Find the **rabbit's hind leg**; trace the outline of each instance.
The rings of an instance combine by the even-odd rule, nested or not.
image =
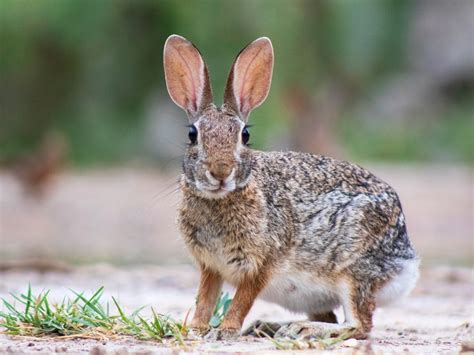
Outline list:
[[[275,333],[281,328],[288,325],[290,323],[286,322],[287,323],[268,322],[257,320],[250,325],[247,329],[242,332],[242,335],[246,336],[267,337],[274,337]]]
[[[265,337],[267,336],[274,337],[277,332],[282,328],[287,327],[290,325],[288,322],[284,323],[270,322],[266,322],[258,320],[252,324],[244,331],[242,335],[250,335],[260,337]],[[330,312],[315,314],[309,314],[308,318],[311,322],[330,323],[337,324],[337,318],[334,312],[330,310]],[[294,324],[298,322],[296,322],[290,323]]]
[[[339,292],[339,296],[344,312],[344,321],[342,324],[326,323],[319,321],[312,321],[294,322],[280,328],[275,334],[275,338],[282,337],[288,337],[297,339],[324,338],[332,337],[330,338],[340,337],[344,339],[348,338],[365,339],[367,338],[372,327],[372,318],[375,307],[375,299],[370,287],[361,287],[355,282],[345,280],[340,283]]]
[[[360,284],[354,280],[343,279],[339,284],[339,295],[344,313],[344,321],[343,326],[354,329],[354,333],[352,337],[359,339],[366,339],[371,331],[373,324],[373,314],[376,306],[373,288],[370,284]]]
[[[340,337],[344,339],[352,338],[353,337],[359,339],[365,339],[358,330],[358,329],[351,325],[343,324],[339,324],[305,321],[297,321],[299,322],[294,322],[280,328],[275,334],[274,338],[287,338],[304,340],[315,339],[319,340],[320,339],[335,338]]]

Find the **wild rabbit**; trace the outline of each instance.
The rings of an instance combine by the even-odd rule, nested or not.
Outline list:
[[[249,136],[247,122],[249,114],[266,99],[271,83],[274,57],[271,41],[264,37],[257,39],[242,50],[233,63],[225,90],[224,103],[220,108],[214,105],[207,67],[196,47],[182,36],[172,35],[167,39],[164,49],[164,68],[167,87],[172,100],[187,113],[189,120],[189,142],[184,159],[178,222],[180,231],[190,251],[200,267],[201,275],[196,311],[190,327],[202,330],[208,329],[208,324],[224,281],[234,285],[237,290],[228,313],[217,332],[218,337],[238,334],[245,318],[257,297],[276,303],[291,311],[307,313],[310,322],[292,323],[281,328],[279,334],[299,333],[309,335],[321,334],[321,329],[328,329],[335,335],[351,330],[355,338],[366,338],[372,327],[372,317],[376,305],[401,298],[412,290],[418,277],[418,258],[408,238],[403,212],[396,192],[387,184],[357,165],[323,156],[294,152],[260,152],[248,148]],[[338,323],[332,310],[342,305],[345,321],[338,326],[320,322]]]

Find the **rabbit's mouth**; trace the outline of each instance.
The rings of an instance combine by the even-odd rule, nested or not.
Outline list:
[[[229,180],[227,181],[222,181],[215,184],[207,182],[196,181],[196,187],[205,197],[210,198],[221,198],[225,196],[236,189],[236,184],[235,180]]]

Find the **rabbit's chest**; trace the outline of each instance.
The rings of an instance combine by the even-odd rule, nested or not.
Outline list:
[[[260,194],[248,188],[235,194],[225,200],[211,201],[195,197],[194,195],[185,193],[179,212],[178,223],[181,233],[188,247],[199,263],[219,272],[225,280],[236,285],[240,279],[258,272],[272,244],[266,239],[264,231],[266,227]]]
[[[248,243],[247,237],[233,235],[228,231],[217,228],[211,228],[207,225],[206,228],[198,228],[194,234],[193,238],[188,243],[195,258],[202,264],[213,270],[218,271],[223,277],[228,282],[235,285],[239,283],[240,279],[244,276],[257,273],[262,260],[262,256],[257,246]]]

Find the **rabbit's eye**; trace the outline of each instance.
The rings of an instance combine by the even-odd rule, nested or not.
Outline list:
[[[189,128],[188,136],[191,143],[191,144],[195,144],[197,140],[197,137],[198,133],[196,127],[194,125],[190,125]]]
[[[243,144],[247,144],[249,140],[250,136],[249,132],[247,127],[243,127],[245,128],[242,131],[242,140]]]

